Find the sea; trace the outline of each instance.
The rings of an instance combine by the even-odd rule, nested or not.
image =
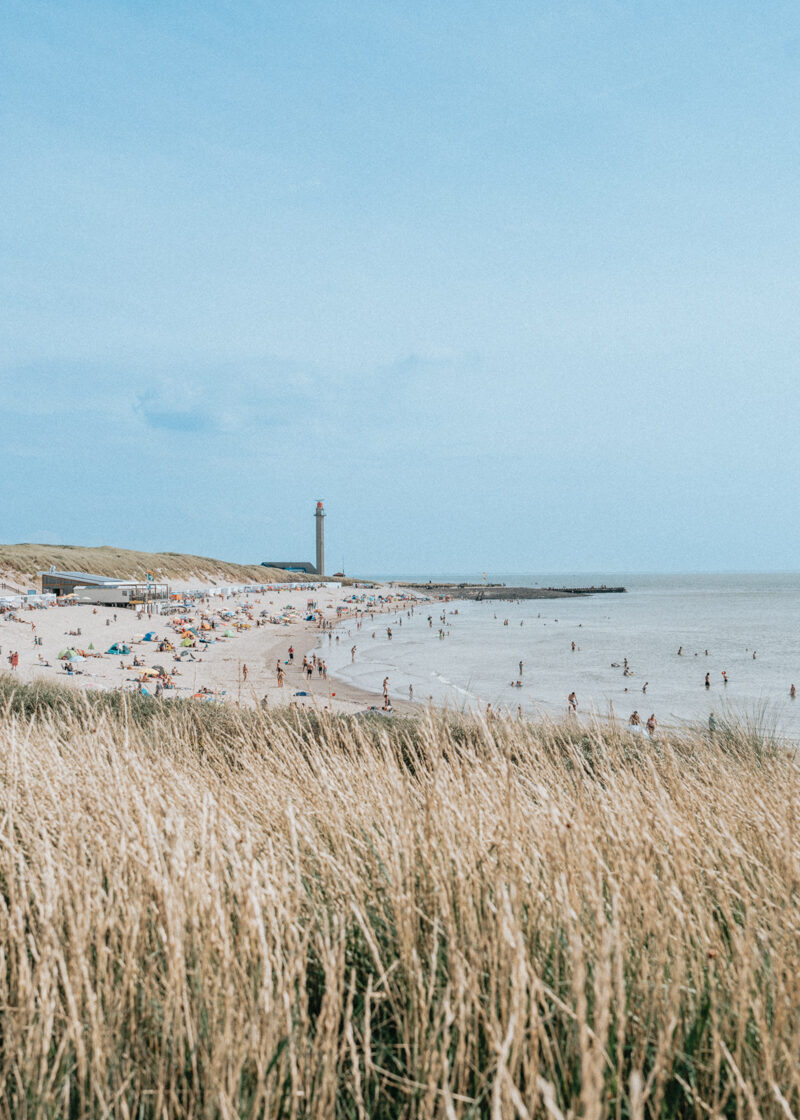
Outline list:
[[[329,675],[378,694],[387,675],[390,697],[415,700],[466,712],[493,708],[530,717],[564,717],[570,692],[576,692],[580,715],[612,716],[625,721],[635,709],[644,721],[653,713],[661,726],[708,724],[709,716],[755,723],[774,733],[800,742],[800,700],[789,697],[792,682],[800,689],[800,573],[659,575],[603,572],[574,574],[489,574],[489,582],[531,587],[624,586],[627,592],[547,600],[430,602],[365,619],[360,630],[352,619],[338,627],[338,639],[323,644]],[[426,577],[436,581],[481,583],[482,574],[438,574]]]

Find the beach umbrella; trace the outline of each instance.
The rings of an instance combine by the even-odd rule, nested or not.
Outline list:
[[[182,648],[183,647],[190,647],[192,644],[192,640],[186,636],[181,643]]]
[[[92,644],[91,641],[88,648],[91,650],[94,650],[95,646],[94,648],[93,642]]]
[[[167,675],[166,671],[163,666],[159,665],[154,665],[152,668],[162,675],[166,676]]]
[[[159,675],[155,669],[149,668],[144,668],[141,672],[140,676],[145,677],[151,677]]]
[[[73,662],[81,662],[86,660],[86,658],[75,652],[74,652],[64,659]]]

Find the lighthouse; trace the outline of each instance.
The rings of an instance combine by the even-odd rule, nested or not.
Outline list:
[[[315,516],[316,522],[316,574],[319,576],[324,576],[324,524],[325,512],[323,506],[323,501],[317,501]]]

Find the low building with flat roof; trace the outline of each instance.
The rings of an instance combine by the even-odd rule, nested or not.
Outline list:
[[[261,566],[274,569],[288,571],[301,572],[307,574],[316,574],[317,570],[315,566],[308,562],[303,562],[293,561],[289,562],[283,561],[279,562],[273,561],[264,561]]]
[[[52,567],[49,571],[40,573],[43,593],[52,593],[59,597],[74,595],[77,601],[81,602],[114,606],[125,606],[169,598],[170,590],[166,583],[151,581],[121,580],[117,578],[82,572],[60,571]]]

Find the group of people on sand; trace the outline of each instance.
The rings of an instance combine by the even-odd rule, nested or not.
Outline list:
[[[642,727],[642,721],[637,709],[635,710],[628,719],[628,726],[637,729]],[[648,733],[651,737],[655,734],[657,727],[657,721],[653,712],[644,725]]]
[[[642,720],[638,710],[634,710],[628,719],[627,723],[630,728],[635,729],[640,729],[644,726],[651,737],[655,734],[658,724],[657,720],[653,712],[643,725]],[[577,716],[578,706],[578,700],[575,690],[568,695],[568,713],[573,716]]]

